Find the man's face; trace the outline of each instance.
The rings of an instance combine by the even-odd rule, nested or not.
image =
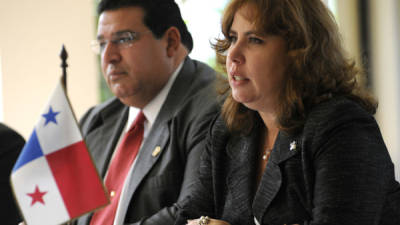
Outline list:
[[[167,56],[168,41],[165,35],[159,39],[156,39],[151,31],[143,23],[144,12],[142,8],[138,7],[130,7],[114,10],[104,11],[100,16],[97,37],[100,43],[103,43],[103,49],[101,53],[101,66],[104,77],[110,89],[124,104],[137,107],[142,108],[154,98],[166,83],[173,70],[171,58]],[[118,44],[117,40],[121,39],[120,44],[127,33],[137,33],[137,40],[132,41],[129,46]]]

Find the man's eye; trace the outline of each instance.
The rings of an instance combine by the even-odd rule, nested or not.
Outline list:
[[[99,46],[101,49],[105,49],[104,48],[106,45],[107,44],[106,41],[99,41],[98,44],[99,42]]]
[[[118,43],[122,44],[131,42],[132,40],[132,38],[130,37],[122,37],[118,39],[117,42]]]

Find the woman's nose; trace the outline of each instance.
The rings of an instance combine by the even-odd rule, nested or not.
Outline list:
[[[232,43],[228,50],[228,52],[227,59],[233,63],[238,64],[242,64],[245,62],[245,58],[243,52],[243,46],[238,42],[234,42],[236,43]]]

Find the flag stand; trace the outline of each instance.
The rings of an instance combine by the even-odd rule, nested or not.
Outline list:
[[[61,61],[62,59],[62,63],[61,65],[63,73],[62,74],[62,83],[64,87],[65,91],[66,91],[67,82],[66,77],[66,69],[68,66],[67,62],[66,61],[68,57],[68,54],[66,50],[65,51],[65,47],[66,46],[62,45],[62,49],[60,55]]]

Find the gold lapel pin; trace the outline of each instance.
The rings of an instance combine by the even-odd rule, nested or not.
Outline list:
[[[152,153],[152,156],[155,157],[161,152],[161,147],[160,146],[156,146]]]
[[[292,141],[290,144],[290,151],[296,150],[297,144],[296,146],[296,141]]]

